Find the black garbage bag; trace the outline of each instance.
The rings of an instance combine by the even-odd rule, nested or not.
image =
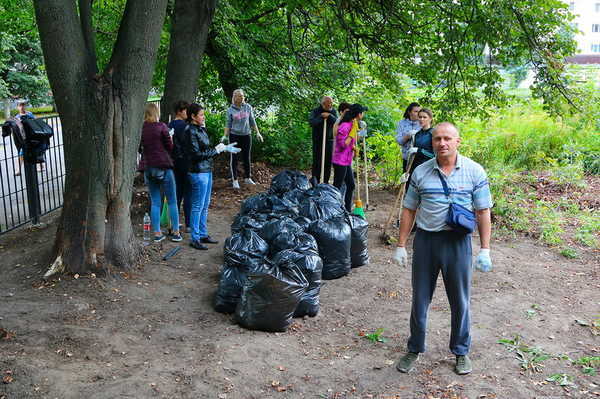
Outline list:
[[[307,253],[311,252],[316,255],[318,255],[318,246],[313,236],[302,232],[283,232],[272,240],[269,244],[270,254],[273,255],[286,249],[293,249],[301,253]]]
[[[318,245],[314,237],[307,233],[297,233],[295,239],[295,245],[294,249],[298,252],[303,253],[309,253],[309,252],[313,254],[318,255]]]
[[[255,212],[264,212],[268,213],[271,209],[270,204],[268,200],[268,195],[264,193],[260,193],[249,197],[242,203],[240,213],[244,215],[249,214]]]
[[[268,245],[255,231],[249,230],[244,230],[239,233],[234,234],[226,239],[224,245],[224,264],[227,266],[236,267],[244,271],[249,271],[254,270],[262,265],[265,257],[268,253]]]
[[[351,228],[351,264],[352,268],[363,266],[369,264],[368,243],[368,223],[365,219],[358,215],[350,214],[349,216],[349,220]]]
[[[294,217],[298,215],[299,211],[297,204],[288,200],[289,199],[281,198],[275,195],[270,195],[267,197],[269,206],[271,213],[282,215],[288,215]]]
[[[305,195],[324,201],[330,201],[339,203],[343,203],[343,198],[339,189],[332,185],[328,184],[321,183],[305,192]]]
[[[291,261],[283,261],[278,264],[263,268],[249,273],[245,282],[240,300],[237,305],[235,313],[235,319],[241,326],[249,329],[273,332],[284,332],[292,322],[293,315],[309,284],[300,269]]]
[[[310,188],[310,184],[307,177],[302,173],[298,171],[284,170],[272,178],[270,190],[273,194],[282,195],[287,192],[295,189],[306,190]]]
[[[214,307],[217,312],[224,313],[233,313],[240,299],[244,283],[247,277],[247,272],[237,267],[223,265],[220,276],[219,285],[214,298]]]
[[[312,220],[303,216],[298,216],[294,218],[294,220],[302,229],[304,231],[307,229],[312,222]]]
[[[264,224],[268,222],[269,218],[269,214],[259,213],[243,214],[239,213],[235,218],[231,226],[231,233],[234,234],[238,233],[243,230],[252,230],[258,232],[263,228]]]
[[[302,227],[299,225],[292,219],[286,216],[284,216],[278,219],[272,219],[265,223],[262,228],[259,234],[267,243],[271,243],[279,234],[284,233],[294,233],[302,231]]]
[[[345,216],[335,217],[328,220],[319,220],[312,223],[309,228],[308,232],[315,238],[318,245],[319,254],[323,261],[323,267],[322,278],[326,280],[334,279],[342,277],[348,274],[351,268],[351,259],[350,255],[351,243],[351,229]]]
[[[327,220],[333,217],[343,216],[347,212],[341,202],[336,202],[329,199],[320,199],[313,197],[307,197],[301,202],[299,211],[300,215],[313,221],[320,220]]]
[[[294,317],[302,317],[306,315],[313,317],[318,314],[320,307],[320,301],[319,297],[321,285],[322,271],[323,264],[321,258],[315,253],[302,253],[297,250],[292,250],[288,249],[280,252],[275,255],[272,260],[273,264],[279,264],[291,261],[301,270],[308,282],[308,287],[306,291],[303,295],[294,313]]]
[[[294,189],[285,193],[280,197],[284,199],[285,199],[298,206],[307,195],[305,190],[298,189]]]

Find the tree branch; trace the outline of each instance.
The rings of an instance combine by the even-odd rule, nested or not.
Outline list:
[[[81,29],[83,35],[83,39],[87,50],[88,68],[95,73],[97,73],[97,61],[95,41],[95,35],[92,24],[92,4],[93,0],[79,0],[79,9]]]

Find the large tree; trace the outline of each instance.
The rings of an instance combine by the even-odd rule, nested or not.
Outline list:
[[[200,71],[201,61],[205,51],[208,32],[212,21],[216,6],[216,0],[175,0],[174,8],[171,15],[171,23],[169,49],[167,59],[164,93],[161,103],[161,119],[167,123],[172,113],[172,105],[179,100],[184,100],[191,102],[195,100],[198,92],[198,75]]]
[[[134,264],[139,250],[132,232],[130,210],[136,154],[138,147],[144,107],[150,86],[158,46],[168,0],[127,1],[123,13],[109,62],[100,70],[98,66],[93,21],[93,0],[34,0],[35,13],[49,79],[62,124],[66,173],[64,204],[55,244],[58,263],[62,262],[68,271],[76,273],[109,271],[111,266],[126,268]]]

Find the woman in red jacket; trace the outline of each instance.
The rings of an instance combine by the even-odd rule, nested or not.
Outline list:
[[[150,103],[146,105],[142,133],[141,145],[145,164],[144,177],[149,189],[151,202],[151,210],[150,215],[152,228],[154,232],[154,242],[161,242],[165,237],[160,230],[161,190],[167,198],[169,214],[173,231],[171,240],[177,242],[182,240],[179,228],[179,217],[177,203],[175,179],[173,171],[173,162],[170,155],[173,149],[173,143],[167,125],[159,121],[159,114],[158,107],[154,104]]]

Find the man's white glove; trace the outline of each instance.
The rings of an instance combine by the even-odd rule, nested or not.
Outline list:
[[[220,143],[224,143],[228,141],[228,137],[227,135],[223,135],[220,140]]]
[[[241,152],[241,148],[236,147],[236,142],[232,143],[231,143],[225,146],[225,151],[232,153],[237,153]]]
[[[490,256],[490,249],[485,248],[487,249],[480,249],[478,256],[475,263],[475,268],[480,271],[485,272],[491,271],[492,269],[492,264]]]
[[[408,154],[409,156],[418,152],[418,147],[411,147],[408,152]]]
[[[222,143],[219,143],[215,148],[215,149],[218,154],[226,150],[226,145]]]
[[[367,130],[365,129],[361,130],[358,131],[358,136],[361,137],[366,137],[367,135]]]
[[[403,247],[397,247],[394,252],[394,254],[392,260],[397,264],[401,266],[406,266],[408,262],[408,257],[406,249]]]
[[[172,129],[169,129],[169,134],[172,138],[174,134],[174,128],[170,128]]]
[[[407,172],[403,174],[400,179],[400,184],[408,182],[410,176],[411,175]]]

